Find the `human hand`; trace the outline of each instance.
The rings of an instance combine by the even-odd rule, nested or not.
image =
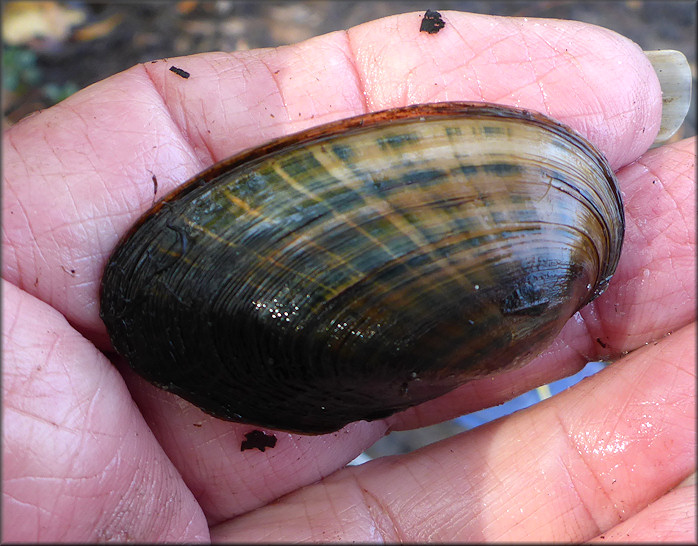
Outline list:
[[[3,538],[7,541],[265,541],[588,540],[601,535],[622,540],[694,540],[694,486],[676,487],[695,471],[694,295],[694,139],[647,151],[660,122],[661,96],[654,73],[637,46],[609,31],[575,22],[509,19],[442,11],[447,26],[435,36],[418,32],[421,14],[404,14],[278,49],[200,55],[142,64],[81,91],[58,105],[23,120],[4,134],[3,185]],[[274,450],[240,452],[243,435],[255,427],[216,420],[178,398],[147,384],[112,354],[98,312],[98,289],[102,268],[120,236],[154,201],[213,162],[282,134],[366,111],[440,100],[486,100],[542,111],[579,131],[601,149],[617,171],[626,206],[627,236],[618,270],[607,291],[570,320],[550,349],[525,368],[468,384],[443,397],[382,421],[353,423],[336,433],[312,437],[277,432]],[[388,431],[423,426],[498,403],[536,386],[573,373],[589,360],[619,358],[617,362],[568,391],[524,411],[404,456],[380,459],[358,467],[342,467]],[[168,71],[172,64],[192,73],[187,81]]]

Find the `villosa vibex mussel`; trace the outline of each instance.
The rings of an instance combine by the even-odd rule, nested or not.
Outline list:
[[[623,203],[612,171],[600,151],[568,128],[540,114],[493,104],[452,102],[409,106],[350,118],[283,137],[214,165],[156,204],[121,241],[106,266],[101,289],[101,314],[115,348],[141,376],[219,418],[303,433],[329,433],[353,421],[378,419],[443,394],[469,380],[523,364],[541,352],[575,312],[604,291],[617,265],[624,232]]]

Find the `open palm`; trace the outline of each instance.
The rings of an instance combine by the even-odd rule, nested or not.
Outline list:
[[[27,118],[4,133],[3,152],[3,538],[8,541],[253,541],[588,540],[600,535],[625,540],[694,539],[693,484],[685,479],[695,471],[695,392],[694,143],[692,139],[648,151],[660,124],[661,93],[652,68],[636,45],[609,31],[575,22],[511,19],[443,11],[446,27],[437,34],[419,33],[420,13],[390,17],[286,47],[232,53],[212,53],[142,64],[85,89],[56,106]],[[146,384],[113,354],[99,315],[98,289],[103,266],[120,236],[155,200],[213,162],[269,139],[331,120],[389,107],[444,100],[487,100],[542,111],[579,131],[601,149],[617,172],[626,207],[627,232],[620,264],[608,291],[572,318],[550,348],[526,368],[468,384],[440,398],[382,421],[354,423],[333,434],[312,437],[277,432],[275,449],[240,451],[240,442],[253,427],[216,420],[180,399]],[[574,373],[590,359],[622,357],[616,363],[564,393],[527,410],[403,456],[380,459],[358,467],[344,466],[388,431],[424,426],[506,400],[537,385]],[[192,74],[185,80],[168,69],[174,65]]]

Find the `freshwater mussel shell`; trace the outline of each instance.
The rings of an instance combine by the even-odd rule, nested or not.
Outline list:
[[[436,397],[469,380],[524,364],[543,350],[571,316],[605,289],[617,265],[624,232],[623,207],[614,175],[601,153],[570,129],[538,113],[484,103],[438,103],[397,108],[335,122],[272,141],[214,165],[156,204],[124,237],[108,261],[102,281],[101,313],[115,349],[147,380],[186,399],[219,418],[308,434],[330,432],[356,420],[373,420]]]

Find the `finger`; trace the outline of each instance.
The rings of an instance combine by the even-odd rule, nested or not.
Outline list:
[[[216,54],[180,59],[185,69],[191,63],[202,83],[184,88],[168,71],[169,62],[144,65],[172,111],[174,117],[206,160],[220,159],[245,147],[262,143],[270,138],[359,113],[409,104],[447,100],[480,100],[535,109],[571,125],[599,146],[615,168],[630,162],[648,148],[658,130],[661,112],[661,93],[655,73],[637,45],[610,30],[577,22],[496,17],[457,12],[442,12],[447,26],[435,36],[419,32],[422,13],[409,13],[372,21],[346,31],[321,36],[289,47],[241,52],[234,55]]]
[[[691,326],[631,354],[619,362],[561,394],[531,408],[403,456],[378,459],[357,467],[348,467],[320,483],[302,489],[274,503],[212,529],[212,540],[269,541],[335,540],[363,542],[373,540],[420,542],[443,541],[554,541],[577,542],[590,539],[625,521],[673,488],[695,470],[695,329]]]
[[[439,398],[396,415],[389,420],[392,431],[430,425],[440,421],[501,403],[540,385],[576,373],[589,361],[614,359],[683,326],[695,320],[696,305],[695,266],[695,137],[648,152],[634,163],[619,171],[618,176],[624,195],[626,214],[626,234],[621,258],[615,275],[605,293],[574,316],[565,326],[555,341],[537,358],[524,368],[494,377],[473,381]]]
[[[592,543],[607,543],[611,542],[634,543],[640,542],[651,543],[682,543],[687,544],[696,543],[696,497],[695,474],[674,489],[636,514],[595,538]]]
[[[622,255],[613,284],[594,305],[582,311],[584,326],[590,334],[586,339],[587,347],[576,346],[576,351],[600,357],[627,352],[695,320],[695,228],[696,224],[695,173],[696,137],[650,151],[618,173],[624,199],[626,215],[626,231]],[[594,342],[597,349],[599,353],[594,353]]]
[[[601,149],[615,169],[635,159],[648,148],[657,130],[660,92],[653,70],[648,67],[638,46],[620,35],[606,29],[572,21],[487,16],[455,12],[443,12],[446,27],[435,36],[414,32],[416,14],[407,14],[362,25],[349,31],[349,38],[354,45],[357,68],[370,109],[379,109],[400,104],[440,100],[460,100],[464,97],[534,109],[566,123],[584,135]],[[372,39],[373,36],[387,36],[386,41]]]
[[[206,522],[192,495],[155,441],[132,401],[120,377],[100,352],[71,328],[55,310],[8,283],[3,281],[3,539],[9,542],[87,542],[111,540],[161,541],[202,540],[209,538]]]
[[[302,435],[272,430],[260,430],[268,439],[274,442],[273,447],[249,448],[246,435],[254,431],[260,432],[259,427],[223,421],[206,414],[186,401],[150,385],[124,365],[121,369],[131,392],[161,446],[180,473],[206,515],[207,521],[212,525],[265,505],[305,485],[318,481],[344,466],[386,434],[387,424],[382,421],[352,423],[333,433],[317,436]]]
[[[659,126],[662,98],[652,67],[635,44],[607,30],[574,22],[510,19],[446,11],[447,26],[435,36],[418,32],[421,14],[403,14],[279,49],[201,55],[140,65],[77,93],[56,107],[34,115],[8,130],[5,141],[4,175],[6,189],[4,207],[3,276],[61,311],[82,333],[105,348],[108,344],[98,314],[98,286],[103,264],[118,239],[158,197],[196,173],[202,166],[247,147],[298,129],[372,109],[420,101],[484,99],[542,110],[573,126],[598,144],[616,167],[635,159],[651,142]],[[186,81],[169,70],[174,63],[192,74]]]

